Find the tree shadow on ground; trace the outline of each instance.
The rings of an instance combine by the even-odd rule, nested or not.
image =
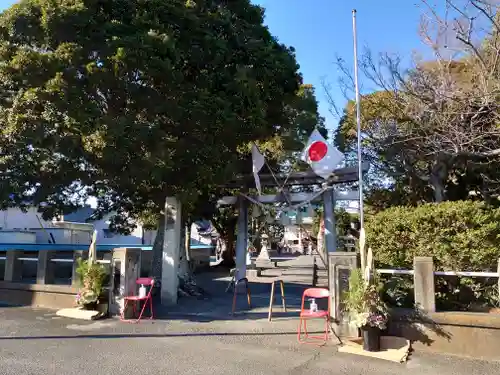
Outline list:
[[[215,279],[200,285],[206,290],[202,300],[195,297],[186,297],[180,298],[178,304],[170,307],[160,305],[157,301],[155,311],[155,319],[164,320],[180,319],[189,321],[204,322],[219,320],[252,320],[267,319],[269,310],[272,284],[265,282],[249,282],[249,287],[251,298],[251,305],[249,306],[244,285],[239,285],[236,298],[236,309],[232,314],[233,288],[226,292],[229,281]],[[286,311],[284,311],[279,283],[275,284],[274,299],[272,306],[272,320],[298,318],[303,290],[309,286],[285,282],[284,288]]]
[[[273,277],[261,277],[249,280],[249,287],[251,298],[251,306],[248,305],[244,284],[238,285],[235,313],[232,315],[233,289],[228,287],[230,283],[229,271],[219,270],[205,272],[196,275],[197,285],[203,289],[203,293],[199,296],[183,296],[179,298],[177,306],[162,306],[158,295],[154,298],[155,314],[155,319],[164,320],[179,319],[198,322],[207,322],[219,320],[250,320],[267,319],[270,302]],[[280,283],[275,283],[273,307],[272,312],[272,320],[298,318],[303,291],[310,286],[308,280],[312,281],[312,277],[306,277],[309,275],[297,275],[298,277],[288,275],[283,277],[284,283],[284,291],[287,311],[285,312],[282,306]]]
[[[392,311],[392,318],[390,332],[399,336],[404,337],[412,343],[419,342],[429,347],[435,340],[430,337],[429,333],[433,333],[439,337],[444,338],[449,341],[452,339],[452,334],[444,329],[441,325],[437,323],[423,310],[417,306],[414,310],[404,309]]]

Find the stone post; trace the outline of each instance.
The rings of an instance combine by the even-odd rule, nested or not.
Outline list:
[[[37,271],[36,284],[50,284],[54,283],[55,275],[55,264],[51,260],[55,256],[55,251],[47,250],[39,250],[38,254]]]
[[[326,255],[336,251],[337,250],[336,227],[334,211],[335,202],[334,199],[334,190],[326,190],[323,194],[324,216],[325,242]]]
[[[337,326],[338,334],[345,337],[358,337],[358,330],[356,326],[349,322],[349,317],[343,313],[343,296],[349,289],[349,279],[351,270],[359,268],[359,254],[352,252],[335,252],[329,254],[328,262],[329,266],[329,288],[331,295],[331,316]]]
[[[24,250],[7,250],[6,253],[5,269],[4,274],[4,281],[12,282],[16,282],[21,281],[22,277],[22,261],[18,259],[23,256]]]
[[[238,199],[238,220],[237,224],[238,230],[236,244],[236,266],[237,272],[236,277],[236,281],[246,277],[246,258],[248,239],[248,202],[245,197],[240,196]]]
[[[161,303],[165,305],[177,305],[178,289],[179,282],[178,279],[180,249],[183,244],[181,242],[181,232],[182,228],[181,221],[182,220],[181,213],[182,213],[180,201],[174,197],[167,197],[165,204],[165,230],[163,248],[161,287]]]
[[[414,257],[414,297],[416,306],[426,312],[436,312],[435,303],[435,291],[434,274],[433,257]]]
[[[88,251],[79,250],[75,250],[73,253],[73,257],[72,278],[72,287],[80,287],[79,282],[79,277],[77,273],[78,263],[78,259],[87,260],[88,258]]]
[[[141,253],[141,249],[117,248],[118,249],[113,249],[111,263],[111,289],[109,295],[109,312],[116,315],[120,314],[124,307],[124,301],[123,297],[137,294],[137,288],[136,281],[140,276]],[[129,318],[130,311],[125,311],[125,318]]]

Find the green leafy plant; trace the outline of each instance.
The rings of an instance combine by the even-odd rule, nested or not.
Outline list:
[[[348,312],[351,318],[359,329],[368,326],[378,328],[382,330],[386,328],[388,319],[388,310],[380,295],[377,285],[373,283],[369,284],[365,283],[361,269],[355,269],[351,271],[349,279],[349,290],[343,295],[344,311]]]
[[[78,266],[76,271],[81,289],[77,295],[76,300],[77,304],[83,306],[98,302],[103,293],[104,285],[107,275],[105,268],[100,263],[89,263],[89,261],[78,259]]]
[[[403,269],[412,269],[414,256],[433,256],[436,271],[496,271],[500,252],[500,209],[493,207],[481,202],[467,201],[456,201],[436,204],[426,204],[415,207],[395,207],[385,210],[367,218],[366,227],[368,243],[374,250],[374,258],[378,268]],[[464,278],[448,276],[444,277],[436,277],[436,304],[440,310],[467,310],[478,305],[491,307],[499,305],[496,295],[497,278]],[[389,282],[385,285],[384,298],[389,304],[412,308],[412,299],[403,296],[413,294],[411,283]]]
[[[349,213],[345,210],[341,208],[335,210],[335,219],[337,234],[338,237],[346,236],[350,233],[351,223],[357,221],[357,215]],[[320,223],[323,212],[323,208],[316,208],[314,212],[313,222],[311,232],[316,236],[319,230]]]

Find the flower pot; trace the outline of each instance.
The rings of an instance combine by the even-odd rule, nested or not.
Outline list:
[[[83,307],[86,310],[96,311],[97,309],[98,302],[97,304],[97,302],[93,302],[93,303],[84,304]]]
[[[367,351],[374,352],[380,351],[380,336],[381,336],[379,328],[369,326],[361,327],[362,336],[363,340],[363,350]]]
[[[101,302],[97,304],[96,310],[98,311],[104,316],[108,316],[109,312],[109,305],[108,303]]]

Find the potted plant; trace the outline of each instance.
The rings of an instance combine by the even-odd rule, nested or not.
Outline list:
[[[344,300],[344,310],[348,313],[350,318],[361,332],[363,340],[363,349],[367,351],[380,351],[380,341],[381,331],[386,329],[388,320],[388,310],[381,298],[380,292],[374,283],[368,283],[364,280],[363,275],[360,269],[355,269],[351,271],[349,279],[349,290],[345,293]]]
[[[83,308],[89,310],[96,310],[99,303],[102,298],[104,289],[104,283],[107,276],[105,268],[100,264],[79,259],[78,262],[77,273],[79,278],[80,290],[76,297],[76,303]]]

